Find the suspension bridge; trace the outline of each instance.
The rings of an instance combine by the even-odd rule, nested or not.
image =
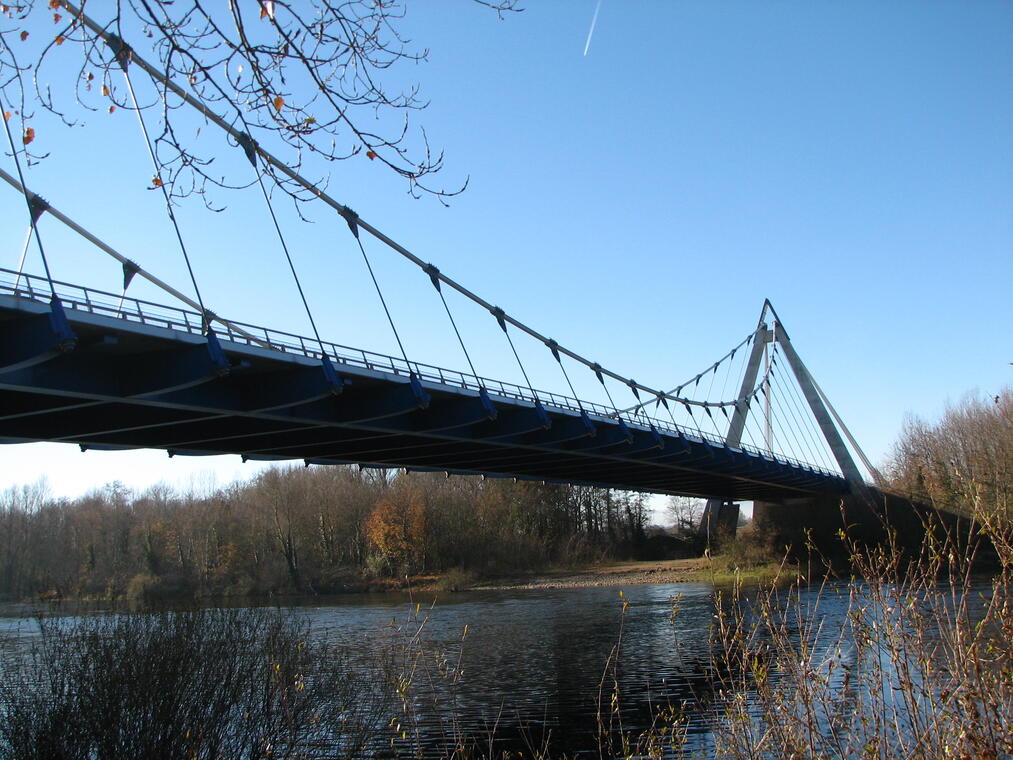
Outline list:
[[[0,178],[23,199],[27,234],[16,268],[0,269],[0,443],[51,441],[78,444],[82,450],[163,449],[171,456],[233,454],[248,460],[303,460],[308,466],[345,464],[516,478],[709,498],[706,520],[735,523],[726,508],[739,501],[776,502],[804,499],[839,499],[870,489],[852,455],[854,451],[872,477],[879,477],[801,359],[771,303],[764,302],[758,323],[716,361],[669,389],[642,384],[559,343],[455,281],[312,184],[130,50],[124,42],[95,26],[113,49],[132,97],[131,72],[139,69],[226,133],[249,161],[313,334],[303,336],[218,315],[204,300],[166,187],[160,187],[191,282],[182,290],[170,284],[44,199],[45,188],[30,187],[7,120],[5,124],[15,172],[0,171]],[[339,213],[348,229],[348,246],[361,256],[400,350],[395,356],[328,342],[319,328],[264,182],[269,168]],[[467,372],[409,360],[370,257],[379,254],[401,256],[421,271],[420,285],[439,299],[448,318],[447,339],[459,343]],[[44,244],[47,224],[62,224],[122,266],[123,282],[101,290],[60,280],[51,269]],[[478,375],[446,293],[455,293],[486,319],[495,320],[524,380],[521,384]],[[540,343],[559,367],[562,391],[534,388],[515,344],[518,339]],[[139,276],[163,291],[165,302],[137,299],[126,291]],[[570,375],[591,372],[601,391],[599,398],[580,398]],[[141,108],[135,110],[152,161],[156,160]],[[42,270],[28,271],[33,241]]]

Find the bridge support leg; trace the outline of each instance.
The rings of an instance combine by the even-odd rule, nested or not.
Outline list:
[[[701,522],[701,533],[706,536],[708,546],[723,538],[730,538],[735,536],[740,512],[740,505],[731,501],[716,499],[708,499]]]

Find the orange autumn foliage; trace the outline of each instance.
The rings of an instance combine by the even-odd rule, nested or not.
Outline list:
[[[404,565],[415,565],[422,556],[426,535],[426,526],[425,513],[418,497],[414,493],[397,497],[382,499],[376,503],[366,522],[365,531],[369,542],[375,547],[391,566]]]

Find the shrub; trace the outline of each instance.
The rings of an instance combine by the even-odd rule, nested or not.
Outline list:
[[[2,660],[0,674],[0,759],[109,760],[120,758],[167,760],[319,757],[326,746],[328,757],[357,755],[387,713],[384,692],[343,666],[339,655],[307,640],[305,626],[282,612],[255,610],[211,610],[66,619],[40,619],[41,635],[32,649]]]

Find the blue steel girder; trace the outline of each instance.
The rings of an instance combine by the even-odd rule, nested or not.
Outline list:
[[[12,370],[37,364],[73,350],[79,341],[71,330],[64,311],[59,302],[53,302],[48,311],[37,309],[30,311],[17,311],[3,320],[3,330],[0,334],[0,371]]]
[[[252,459],[301,459],[421,468],[735,498],[765,498],[822,490],[841,490],[839,479],[807,468],[716,445],[704,440],[580,412],[433,382],[425,382],[335,361],[336,374],[310,358],[224,341],[219,352],[200,336],[69,312],[80,344],[70,353],[53,352],[53,330],[46,331],[44,321],[0,310],[0,349],[18,360],[14,369],[0,370],[0,438],[7,440],[65,440],[91,448],[156,447],[180,454],[236,453]]]

